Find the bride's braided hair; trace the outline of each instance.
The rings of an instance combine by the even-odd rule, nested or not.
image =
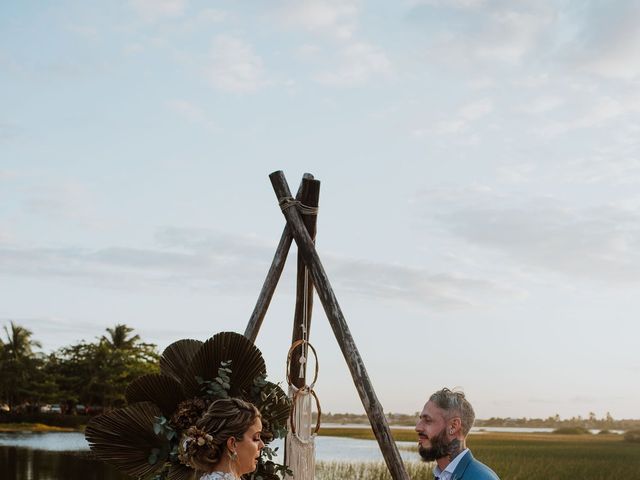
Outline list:
[[[260,417],[260,413],[254,405],[239,398],[228,398],[217,400],[211,403],[201,418],[185,432],[180,443],[180,461],[202,472],[212,471],[213,467],[221,460],[226,448],[226,440],[234,436],[238,441],[243,439],[244,433],[255,423],[256,419]]]

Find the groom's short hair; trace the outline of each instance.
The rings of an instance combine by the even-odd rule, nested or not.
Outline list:
[[[429,400],[446,412],[448,417],[459,416],[461,420],[462,431],[465,436],[468,434],[474,423],[475,417],[475,413],[470,403],[466,398],[464,393],[460,391],[453,391],[447,388],[444,388],[432,394]]]

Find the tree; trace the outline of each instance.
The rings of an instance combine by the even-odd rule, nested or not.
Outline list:
[[[134,379],[142,375],[159,371],[158,361],[159,355],[155,345],[141,342],[139,335],[130,335],[134,330],[126,325],[118,325],[106,329],[109,335],[100,337],[96,343],[83,342],[60,349],[50,357],[48,367],[50,375],[55,378],[61,397],[72,404],[98,405],[107,409],[123,405],[125,401],[124,394],[127,385]]]
[[[114,350],[130,350],[136,347],[136,344],[141,340],[138,334],[129,337],[129,334],[133,332],[134,329],[124,324],[117,324],[112,328],[107,328],[106,330],[110,337],[103,335],[100,340],[105,343]]]
[[[31,331],[10,321],[10,328],[4,327],[6,340],[0,339],[0,396],[11,408],[33,399],[34,396],[38,396],[38,375],[42,362],[42,358],[34,353],[32,349],[41,347],[40,343],[31,339],[32,333]]]

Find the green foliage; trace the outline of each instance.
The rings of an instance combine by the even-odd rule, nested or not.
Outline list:
[[[630,430],[624,433],[624,440],[628,442],[635,443],[640,443],[640,429],[636,430]]]
[[[167,440],[171,441],[177,438],[176,431],[172,427],[168,420],[163,416],[155,417],[155,421],[153,427],[154,433],[157,435],[164,436]]]
[[[43,398],[51,389],[51,383],[40,373],[44,360],[41,354],[34,353],[33,349],[41,346],[39,342],[31,339],[32,332],[10,321],[10,327],[4,326],[6,340],[0,339],[0,403],[6,403],[12,408],[30,402],[36,402]]]
[[[502,479],[519,480],[545,480],[550,479],[559,480],[572,479],[595,480],[615,478],[637,478],[640,471],[640,457],[637,446],[623,441],[622,436],[572,435],[563,436],[542,434],[498,435],[483,434],[471,436],[469,444],[476,457],[490,466]]]
[[[114,343],[107,341],[103,338],[96,343],[81,342],[75,345],[64,347],[52,355],[48,367],[48,373],[55,378],[62,398],[67,399],[71,402],[89,405],[99,405],[105,408],[112,408],[126,404],[124,394],[126,387],[133,379],[148,373],[155,373],[159,370],[158,363],[159,356],[154,345],[136,341],[132,343],[124,342]]]
[[[8,329],[5,325],[6,342],[0,339],[0,403],[8,403],[14,410],[24,405],[36,406],[44,403],[59,403],[69,408],[76,404],[110,408],[125,404],[124,392],[126,387],[133,379],[145,374],[157,372],[159,355],[155,345],[142,342],[138,335],[131,335],[133,329],[122,324],[106,329],[109,334],[92,343],[83,341],[63,348],[47,356],[33,352],[40,344],[32,340],[30,331],[12,323]]]
[[[556,434],[577,435],[581,435],[590,434],[590,431],[585,428],[581,427],[562,427],[554,430],[552,433]]]
[[[220,366],[218,369],[218,376],[211,381],[203,379],[197,375],[196,380],[201,386],[203,392],[214,399],[229,398],[228,392],[230,388],[230,375],[232,371],[230,368],[232,361],[230,360],[220,362]]]

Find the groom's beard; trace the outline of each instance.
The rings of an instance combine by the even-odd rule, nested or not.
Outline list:
[[[446,429],[443,429],[438,435],[429,440],[431,446],[427,448],[420,446],[418,450],[422,460],[427,462],[432,461],[448,456],[452,458],[456,456],[460,449],[460,441],[457,439],[452,440],[451,442],[447,442],[446,435]]]

